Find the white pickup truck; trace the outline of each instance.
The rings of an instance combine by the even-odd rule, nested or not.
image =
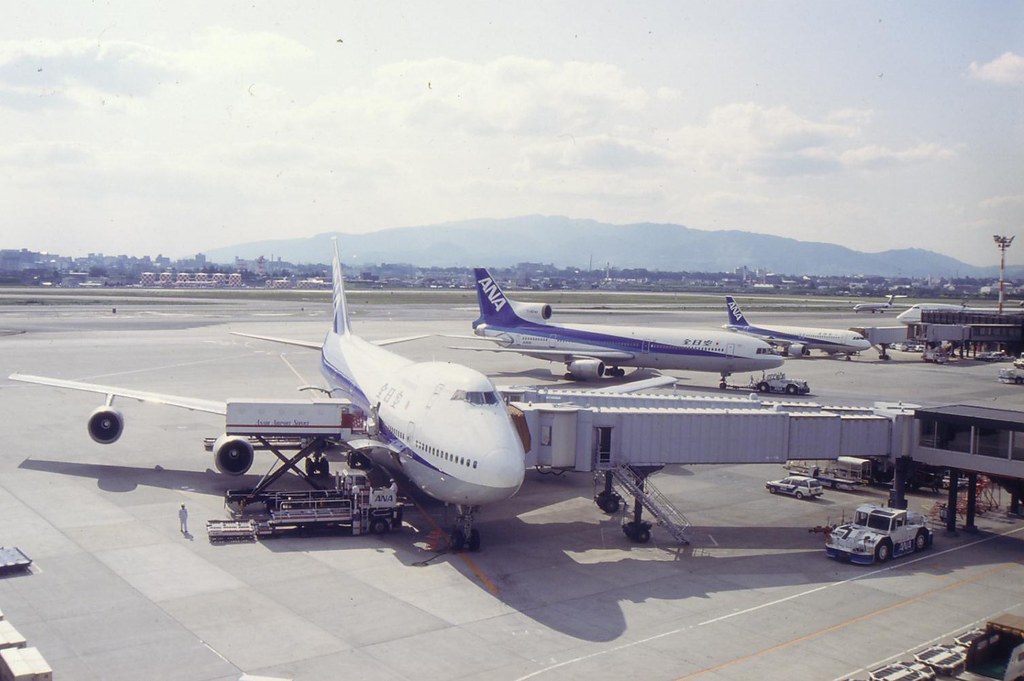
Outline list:
[[[830,558],[843,559],[862,564],[883,563],[894,557],[926,549],[932,544],[933,535],[924,516],[918,513],[871,504],[863,504],[856,509],[853,522],[836,527],[826,538],[826,553]]]

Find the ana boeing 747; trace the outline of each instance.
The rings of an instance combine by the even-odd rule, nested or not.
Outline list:
[[[725,377],[735,372],[767,370],[781,366],[783,359],[772,352],[768,343],[712,329],[635,327],[548,323],[552,310],[548,304],[519,302],[509,299],[486,269],[476,268],[475,275],[480,317],[472,323],[475,336],[498,344],[498,348],[464,347],[460,349],[518,353],[547,361],[564,363],[569,377],[582,380],[624,375],[624,367],[640,367],[664,370],[686,370],[719,373],[724,387]]]
[[[472,526],[474,513],[480,506],[504,500],[515,494],[525,478],[524,446],[511,417],[494,384],[486,376],[468,367],[447,362],[416,362],[393,353],[380,346],[403,340],[370,342],[353,333],[350,326],[338,249],[335,243],[333,266],[333,323],[322,344],[246,334],[239,335],[320,350],[322,373],[332,390],[343,392],[376,423],[375,434],[359,442],[348,442],[373,463],[393,472],[399,472],[430,497],[458,506],[458,518],[450,536],[452,548],[480,548],[480,532]],[[105,394],[108,402],[88,419],[90,437],[103,444],[115,443],[123,431],[124,417],[111,407],[115,396],[165,404],[211,413],[226,414],[225,403],[14,373],[12,380]],[[242,438],[223,438],[214,451],[216,466],[223,474],[240,475],[248,471],[254,457],[252,445]]]
[[[768,327],[752,325],[748,322],[736,301],[730,296],[725,297],[729,321],[724,327],[732,331],[762,339],[785,350],[788,357],[803,357],[815,348],[831,355],[842,354],[847,356],[870,348],[870,342],[859,333],[849,330],[809,327],[783,326]]]

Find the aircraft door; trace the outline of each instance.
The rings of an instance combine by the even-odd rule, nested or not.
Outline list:
[[[599,426],[594,428],[594,450],[596,463],[598,469],[608,468],[611,464],[611,453],[612,427],[603,427]]]
[[[735,343],[728,343],[726,347],[726,355],[729,357],[736,357],[735,347]]]

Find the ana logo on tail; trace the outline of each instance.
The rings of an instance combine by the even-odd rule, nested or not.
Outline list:
[[[746,321],[738,304],[731,297],[727,302],[727,304],[730,314],[734,319],[736,323],[745,325]]]
[[[476,281],[481,288],[494,308],[495,312],[499,311],[508,303],[497,286],[490,277]]]

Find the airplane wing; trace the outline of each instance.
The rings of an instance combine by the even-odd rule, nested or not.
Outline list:
[[[191,410],[222,415],[226,415],[226,402],[148,392],[134,389],[124,388],[16,373],[7,377],[11,380],[48,386],[95,393],[106,395],[110,398],[115,397],[121,397],[151,403],[173,406]]]
[[[237,332],[231,331],[231,335],[278,343],[282,344],[291,345],[317,350],[322,350],[322,342],[305,341],[290,339]]]
[[[607,387],[597,388],[593,392],[612,394],[623,394],[641,391],[670,385],[674,385],[677,381],[676,377],[658,374],[652,376],[617,385]],[[633,376],[642,372],[634,372]],[[649,375],[649,371],[647,373],[643,375]]]
[[[529,356],[556,361],[568,362],[579,359],[596,359],[608,362],[621,361],[631,359],[636,356],[632,353],[617,351],[601,351],[582,353],[568,352],[563,350],[536,348],[508,348],[461,346],[448,346],[449,349],[490,352],[512,352]]]
[[[237,332],[230,332],[233,335],[300,347],[316,350],[322,350],[322,342],[305,341]],[[420,334],[418,335],[370,341],[373,345],[383,346],[411,341],[428,337],[432,334]]]

